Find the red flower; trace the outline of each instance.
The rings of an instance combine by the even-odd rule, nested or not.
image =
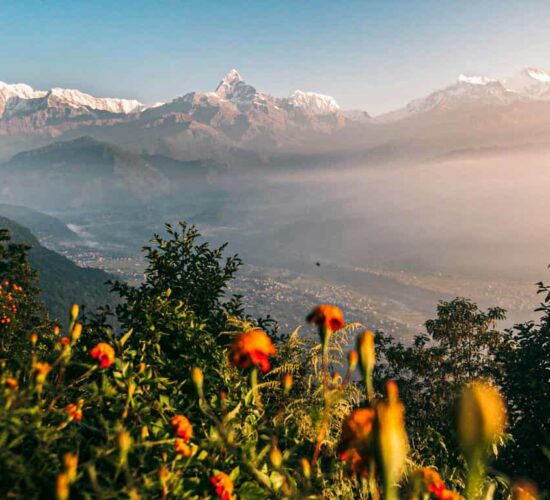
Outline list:
[[[170,423],[173,428],[174,432],[178,437],[182,438],[185,443],[189,441],[193,434],[193,429],[191,424],[188,418],[183,415],[178,414],[171,418]]]
[[[217,476],[212,477],[210,481],[214,485],[216,494],[221,500],[232,500],[233,498],[234,485],[229,475],[221,472],[216,475]]]
[[[230,361],[235,365],[241,368],[246,368],[250,366],[259,366],[263,372],[269,371],[270,365],[268,357],[276,354],[276,350],[270,338],[266,333],[259,329],[253,329],[248,331],[238,334],[234,339],[231,345],[230,354]]]
[[[100,368],[104,369],[110,367],[114,363],[115,359],[115,352],[112,346],[103,342],[99,342],[95,347],[91,349],[89,353],[91,357],[98,360]]]

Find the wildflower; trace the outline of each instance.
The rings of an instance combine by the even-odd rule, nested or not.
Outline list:
[[[52,368],[50,364],[46,362],[35,362],[34,365],[34,369],[35,373],[36,381],[39,385],[43,384],[48,374],[51,370]]]
[[[376,423],[377,450],[379,462],[385,485],[385,498],[394,497],[393,485],[399,480],[407,454],[408,448],[408,441],[405,429],[404,420],[404,407],[399,398],[397,385],[394,381],[390,381],[386,384],[387,400],[378,403],[376,407],[376,412],[377,416]]]
[[[83,413],[81,408],[75,404],[73,403],[69,403],[65,408],[65,412],[71,420],[74,420],[79,422],[81,421],[83,417]]]
[[[375,420],[375,411],[371,408],[361,408],[353,411],[344,421],[342,431],[342,439],[340,447],[341,452],[339,456],[340,460],[346,462],[349,468],[354,475],[356,474],[366,476],[369,460],[372,455],[372,432]]]
[[[60,329],[58,325],[55,325],[53,329],[54,336],[55,334],[56,336],[60,334]]]
[[[148,427],[144,425],[141,429],[141,437],[143,441],[149,437],[149,432]]]
[[[422,482],[423,490],[434,495],[437,499],[441,499],[442,494],[447,491],[444,483],[441,478],[440,474],[436,470],[427,467],[423,467],[417,471],[417,475],[418,475]]]
[[[15,391],[18,389],[19,385],[18,386],[18,381],[16,378],[12,377],[8,377],[7,379],[6,377],[5,383],[6,387],[7,387],[12,390]]]
[[[322,343],[327,342],[331,333],[338,330],[344,326],[344,317],[341,309],[334,305],[322,304],[314,308],[306,318],[308,323],[312,323],[318,326]]]
[[[187,443],[193,435],[193,429],[191,424],[187,417],[183,415],[178,414],[173,416],[170,421],[170,423],[176,435],[181,438]]]
[[[190,446],[186,443],[186,440],[181,438],[177,438],[175,441],[175,449],[177,453],[186,458],[190,457],[192,455],[192,451]]]
[[[34,331],[30,336],[30,340],[33,346],[36,345],[36,344],[38,340],[38,336]]]
[[[59,341],[60,345],[64,347],[69,346],[70,342],[70,339],[67,337],[61,337]]]
[[[495,387],[484,382],[474,382],[465,388],[462,393],[460,405],[459,432],[461,443],[467,455],[473,455],[477,450],[481,449],[494,442],[504,431],[506,420],[506,411],[503,399],[499,392]]]
[[[114,363],[115,359],[115,352],[112,346],[104,342],[99,342],[95,347],[91,349],[89,353],[92,358],[98,359],[100,368],[104,369],[110,367]]]
[[[269,371],[270,365],[268,357],[276,354],[276,350],[270,338],[266,333],[259,329],[253,329],[248,331],[238,334],[234,339],[231,345],[230,354],[230,359],[233,364],[241,368],[246,368],[250,366],[259,366],[263,372]]]
[[[216,494],[221,500],[229,500],[233,499],[234,484],[229,475],[220,471],[219,473],[212,477],[210,481],[214,485]]]

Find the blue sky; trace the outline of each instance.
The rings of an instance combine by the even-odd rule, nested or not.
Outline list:
[[[101,96],[133,97],[148,103],[167,100],[192,90],[211,90],[229,69],[237,68],[245,79],[261,90],[278,95],[287,95],[297,88],[333,95],[343,107],[364,109],[374,114],[393,109],[436,88],[452,83],[460,72],[500,77],[509,75],[526,66],[535,66],[550,70],[550,1],[401,0],[357,1],[294,0],[234,2],[230,1],[136,0],[0,0],[0,79],[9,83],[24,82],[37,88],[74,87]]]

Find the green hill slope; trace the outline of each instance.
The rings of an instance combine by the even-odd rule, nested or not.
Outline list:
[[[0,228],[9,230],[13,242],[27,244],[32,247],[29,254],[31,264],[39,273],[39,285],[42,291],[41,296],[50,311],[52,318],[64,321],[72,303],[85,304],[89,311],[99,306],[113,303],[113,299],[105,282],[112,277],[100,269],[86,268],[81,268],[65,257],[42,246],[34,235],[26,228],[0,215]]]

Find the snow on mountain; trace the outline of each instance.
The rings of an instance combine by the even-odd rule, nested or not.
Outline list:
[[[473,85],[486,85],[493,82],[495,82],[498,80],[493,79],[483,76],[469,76],[464,74],[460,74],[458,78],[458,82],[461,83],[467,83]]]
[[[31,99],[44,96],[47,93],[42,91],[37,91],[28,85],[24,84],[10,84],[0,81],[0,119],[4,113],[4,111],[10,101],[14,99]]]
[[[546,100],[550,99],[550,75],[543,70],[535,68],[525,68],[524,70],[512,77],[503,80],[503,84],[509,89],[518,93],[528,98],[542,100]]]
[[[321,115],[330,114],[340,111],[340,108],[336,101],[333,97],[313,92],[305,92],[297,89],[288,99],[289,103],[295,106],[307,109],[313,112],[313,113]]]
[[[223,99],[235,101],[249,101],[254,99],[258,93],[254,87],[246,83],[241,77],[237,70],[233,69],[226,74],[215,90],[214,94]]]
[[[76,109],[85,108],[119,114],[127,114],[143,110],[145,106],[138,101],[116,98],[98,98],[74,89],[54,88],[48,91],[36,90],[25,84],[8,84],[0,81],[0,118],[28,112],[50,106],[65,106]]]
[[[97,110],[106,111],[113,113],[119,113],[128,114],[142,109],[143,105],[138,100],[132,100],[116,98],[98,98],[74,89],[52,88],[47,95],[54,97],[68,106],[76,108],[82,107],[86,107]]]

